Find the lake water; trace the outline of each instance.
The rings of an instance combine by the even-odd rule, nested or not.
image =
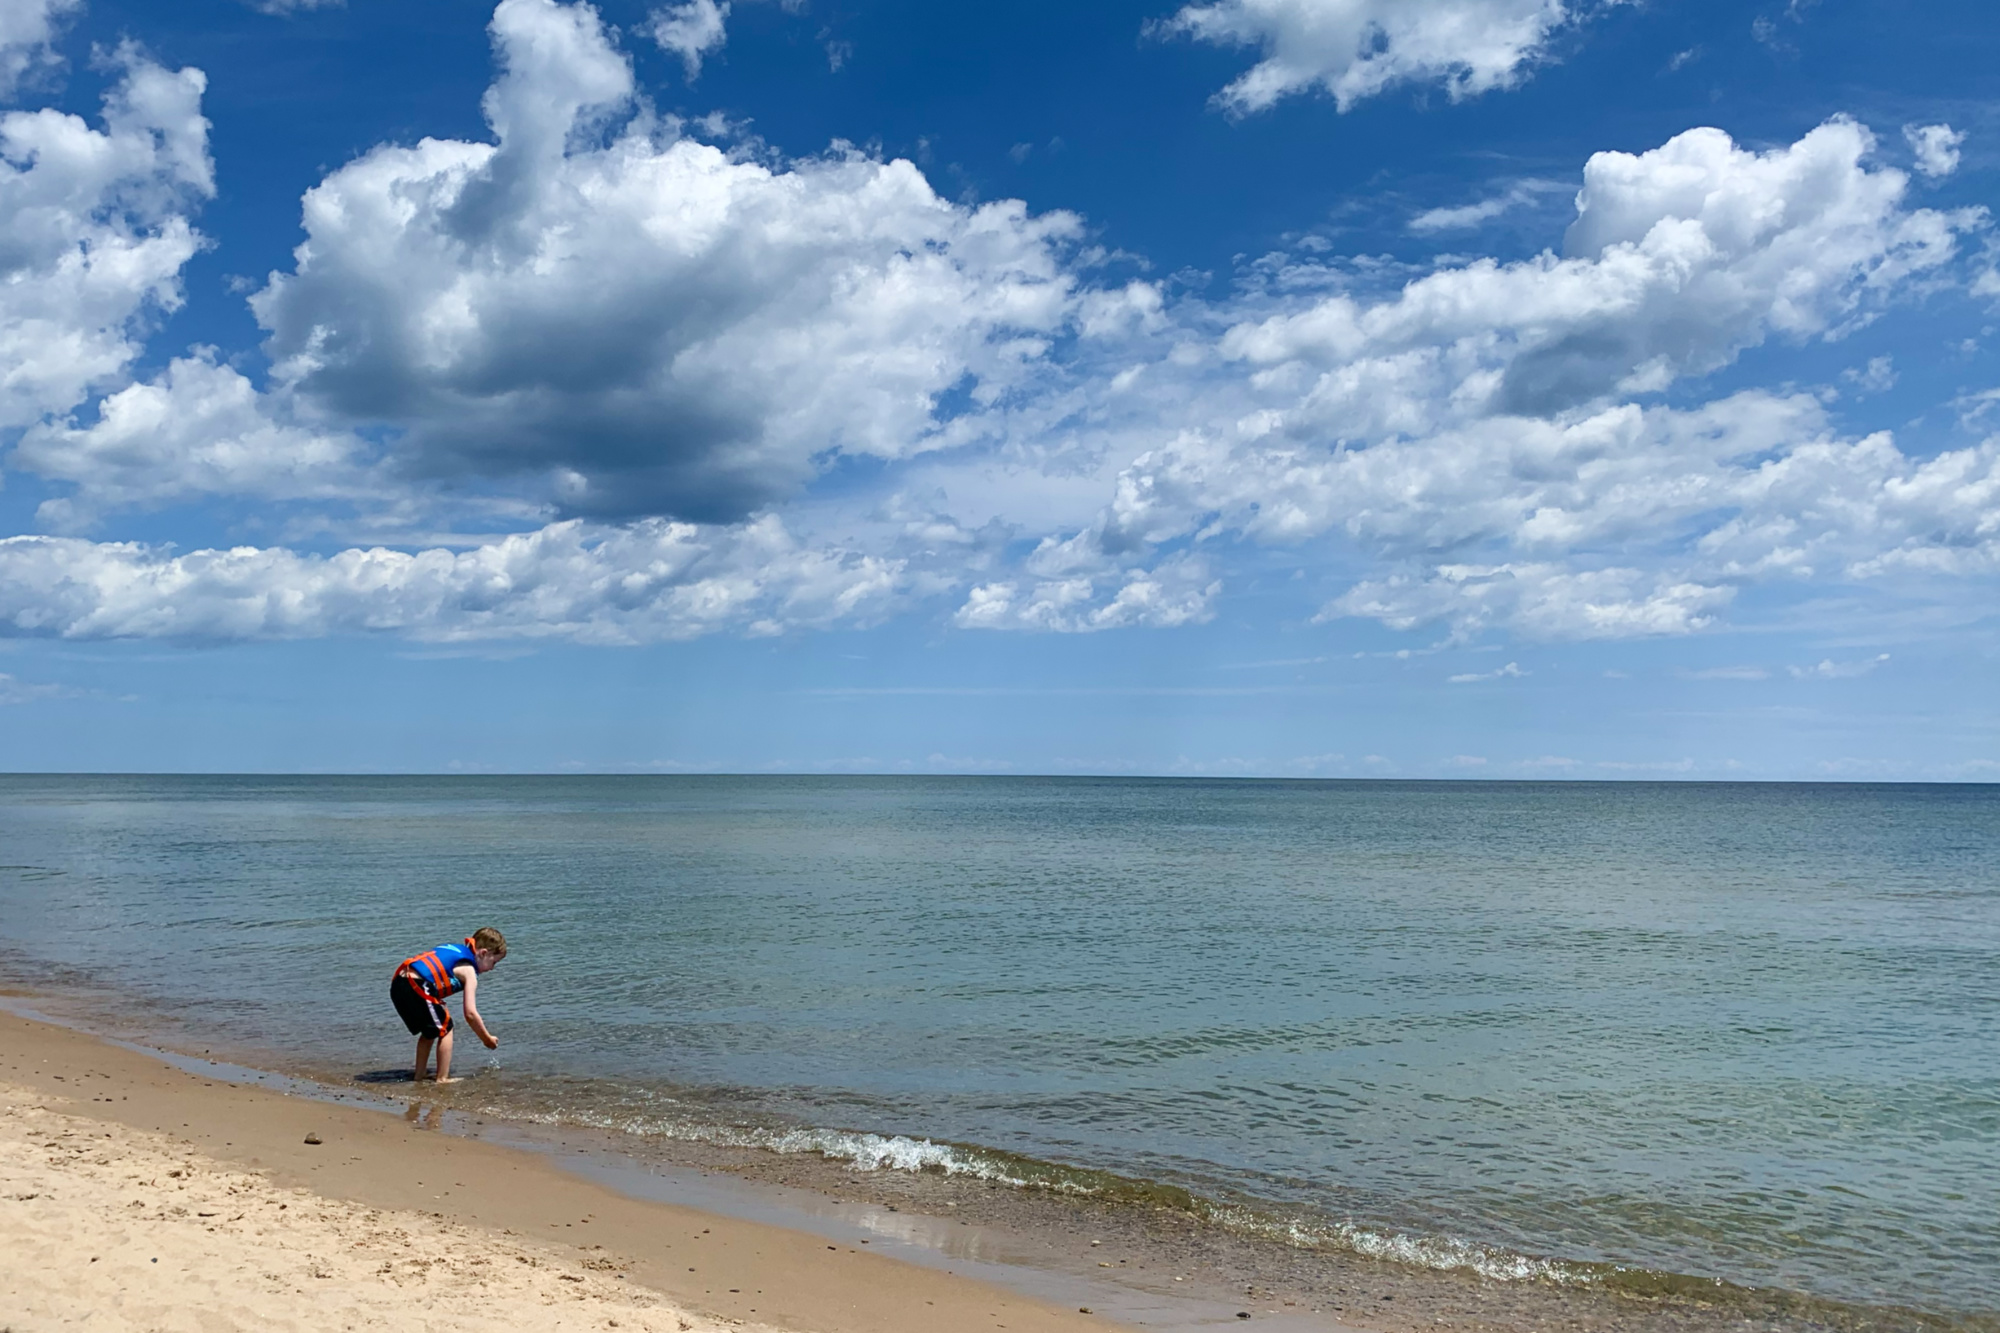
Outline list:
[[[880,1167],[930,1166],[1095,1189],[1080,1167],[1193,1190],[1223,1224],[1495,1275],[1594,1279],[1606,1264],[1960,1314],[2000,1313],[2000,788],[1988,786],[1222,782],[1165,780],[707,777],[439,778],[0,777],[0,969],[17,981],[124,1003],[155,1031],[228,1043],[283,1067],[360,1071],[405,1063],[411,1048],[385,997],[398,959],[492,923],[513,951],[480,991],[500,1052],[459,1044],[481,1106],[526,1118],[831,1153]]]

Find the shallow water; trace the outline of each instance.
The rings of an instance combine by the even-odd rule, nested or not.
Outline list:
[[[1959,1313],[2000,1308],[2000,788],[820,778],[15,778],[0,787],[0,963],[19,979],[132,995],[152,1022],[314,1068],[364,1070],[402,1062],[408,1046],[383,993],[397,959],[490,922],[506,930],[514,952],[481,990],[502,1051],[460,1050],[479,1102],[519,1116],[730,1139],[1103,1189],[1037,1163],[1063,1163],[1196,1191],[1226,1223],[1496,1274],[1592,1278],[1591,1261]]]

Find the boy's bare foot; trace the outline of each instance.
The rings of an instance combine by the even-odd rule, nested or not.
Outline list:
[[[449,1084],[464,1081],[459,1077],[454,1076],[445,1078],[435,1079],[433,1081],[440,1084]]]

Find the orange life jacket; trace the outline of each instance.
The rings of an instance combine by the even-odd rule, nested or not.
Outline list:
[[[419,989],[440,1001],[464,988],[455,970],[465,965],[477,968],[475,948],[471,939],[467,938],[460,944],[447,944],[405,960],[397,969],[397,974],[407,976]]]

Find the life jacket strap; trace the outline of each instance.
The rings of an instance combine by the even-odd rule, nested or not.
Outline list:
[[[456,993],[458,989],[450,969],[446,968],[435,950],[406,960],[401,964],[394,975],[404,977],[430,1000],[441,1003],[443,998]]]

